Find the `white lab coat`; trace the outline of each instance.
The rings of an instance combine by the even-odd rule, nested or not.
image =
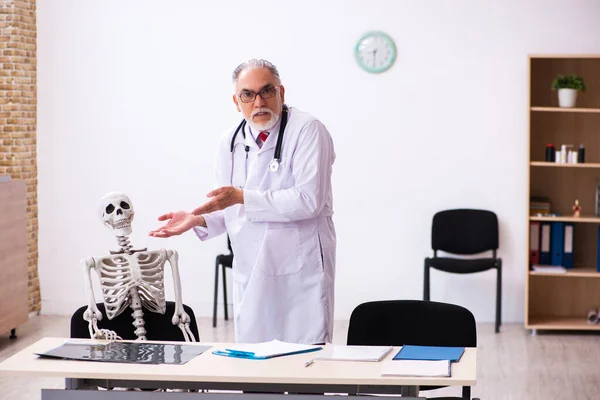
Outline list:
[[[333,220],[331,176],[335,153],[331,136],[323,124],[308,114],[291,107],[282,145],[281,163],[278,172],[269,172],[268,165],[273,159],[280,124],[269,130],[270,134],[262,148],[258,148],[246,125],[246,142],[250,148],[247,161],[247,179],[244,169],[246,155],[241,132],[237,135],[232,183],[232,157],[230,145],[235,128],[225,134],[218,150],[216,172],[216,187],[244,184],[244,204],[230,207],[224,210],[205,215],[207,227],[194,228],[200,240],[206,240],[226,232],[230,235],[234,255],[233,272],[233,298],[236,342],[249,343],[276,340],[308,344],[332,342],[333,329],[334,287],[336,247],[336,236]]]

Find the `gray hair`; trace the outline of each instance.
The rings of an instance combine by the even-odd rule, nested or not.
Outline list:
[[[262,59],[251,59],[244,62],[237,67],[233,72],[232,76],[232,80],[234,85],[236,84],[239,76],[243,71],[250,69],[265,68],[269,70],[277,80],[277,84],[281,86],[281,79],[279,73],[277,69],[273,64],[266,60]]]

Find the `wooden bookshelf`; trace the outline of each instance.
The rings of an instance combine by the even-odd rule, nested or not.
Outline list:
[[[529,221],[536,221],[557,222],[562,222],[583,223],[587,223],[600,224],[600,217],[590,216],[586,216],[584,215],[579,217],[567,216],[543,217],[531,216]]]
[[[531,107],[531,111],[546,112],[553,112],[574,113],[600,113],[600,108],[571,108],[551,107]]]
[[[564,164],[552,162],[531,161],[530,164],[531,166],[540,167],[563,168],[600,168],[600,163],[586,163],[568,164]]]
[[[600,274],[597,269],[600,217],[595,217],[595,187],[600,178],[600,55],[536,55],[529,57],[529,103],[528,107],[529,143],[528,177],[529,187],[528,199],[535,197],[547,197],[551,204],[551,211],[559,216],[542,217],[528,216],[526,281],[525,288],[525,328],[536,330],[600,330],[600,324],[594,325],[587,323],[587,313],[600,305]],[[575,267],[564,273],[535,272],[530,270],[530,223],[536,221],[573,223],[574,230],[573,253]],[[559,108],[557,91],[551,90],[551,83],[558,74],[567,75],[572,73],[582,76],[588,91],[578,93],[576,108]],[[580,164],[560,164],[544,161],[547,143],[553,143],[558,150],[563,144],[570,145],[575,151],[582,143],[586,149],[585,162]],[[574,217],[572,207],[575,200],[579,201],[583,214],[579,217]]]
[[[531,271],[528,273],[532,276],[550,276],[560,278],[575,278],[579,277],[594,278],[600,278],[600,272],[597,271],[595,267],[577,267],[568,270],[564,273],[555,273],[535,271]]]
[[[591,330],[595,331],[600,330],[600,324],[589,324],[586,318],[556,317],[533,317],[526,326],[527,329],[554,330]]]

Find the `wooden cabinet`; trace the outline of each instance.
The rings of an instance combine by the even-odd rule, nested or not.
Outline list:
[[[528,228],[533,220],[541,223],[563,222],[573,224],[573,253],[574,267],[565,273],[539,272],[526,267],[525,327],[529,329],[554,330],[600,330],[600,324],[589,324],[587,320],[588,311],[600,307],[600,274],[597,269],[600,234],[599,230],[600,218],[595,212],[595,185],[600,178],[600,55],[529,56],[529,197],[547,198],[551,205],[551,210],[556,216],[537,216],[530,213]],[[582,77],[587,87],[587,92],[578,94],[576,108],[562,108],[558,106],[557,92],[550,89],[554,78],[558,75],[576,74]],[[559,150],[563,144],[572,146],[575,151],[582,143],[585,148],[585,162],[581,164],[559,164],[545,161],[546,144],[552,144]],[[574,217],[572,208],[577,198],[582,208],[580,217]],[[530,227],[527,245],[529,250],[532,232]],[[528,253],[528,265],[532,264]]]
[[[25,182],[21,180],[14,180],[0,183],[0,333],[8,332],[28,320],[28,298],[27,241],[26,192]]]

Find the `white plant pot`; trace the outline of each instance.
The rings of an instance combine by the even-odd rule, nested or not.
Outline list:
[[[575,107],[577,95],[577,90],[568,88],[562,88],[558,90],[558,94],[559,106],[568,108]]]

